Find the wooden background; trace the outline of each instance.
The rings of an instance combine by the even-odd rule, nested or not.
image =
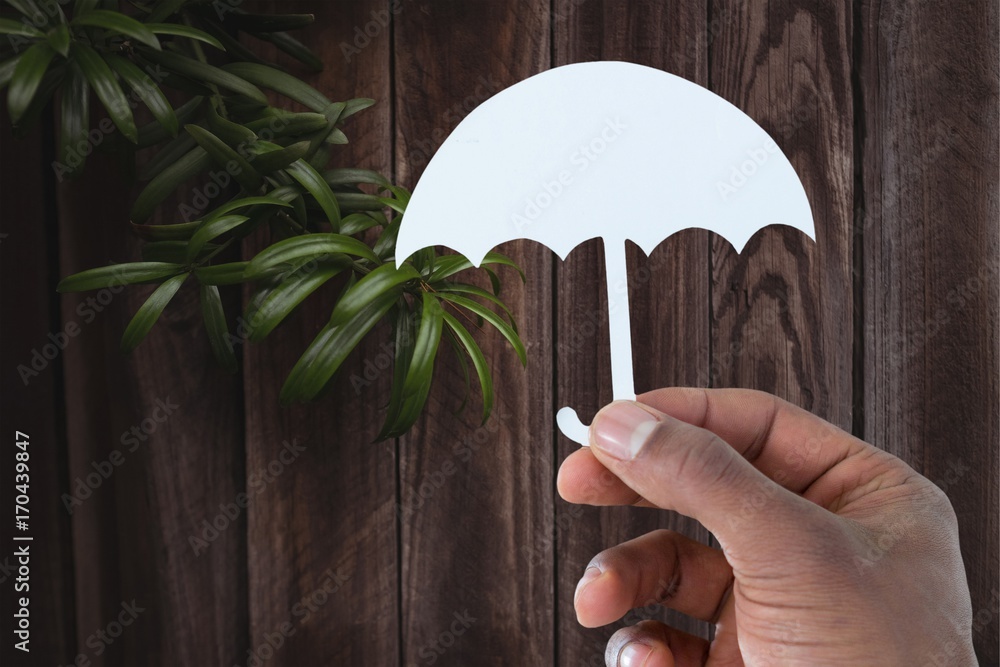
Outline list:
[[[315,304],[263,344],[242,346],[242,373],[229,377],[212,363],[193,293],[183,293],[145,343],[127,359],[117,354],[117,339],[143,295],[129,289],[87,322],[79,309],[88,295],[55,296],[54,283],[69,272],[137,256],[126,232],[128,190],[109,163],[95,160],[82,181],[56,184],[49,128],[18,142],[2,131],[0,268],[2,272],[4,438],[17,429],[31,433],[32,473],[34,665],[70,664],[81,653],[93,665],[602,665],[604,640],[619,626],[587,631],[576,624],[571,603],[575,584],[592,554],[619,541],[665,525],[710,539],[696,524],[659,511],[570,507],[554,494],[555,470],[574,445],[554,434],[554,408],[572,404],[588,417],[610,398],[601,247],[589,242],[563,262],[530,242],[506,245],[531,277],[523,290],[515,279],[507,291],[530,350],[527,373],[494,335],[484,341],[498,381],[497,413],[481,428],[472,409],[455,416],[465,383],[452,361],[439,362],[428,413],[406,438],[372,445],[390,377],[384,373],[358,394],[349,380],[379,358],[381,341],[373,338],[343,371],[338,390],[318,405],[278,408],[275,392],[296,358],[326,317],[326,304]],[[365,95],[381,101],[345,128],[352,140],[337,162],[378,169],[411,187],[440,141],[476,103],[529,75],[569,62],[618,58],[653,65],[709,87],[750,114],[774,136],[804,181],[816,216],[816,244],[789,230],[770,229],[755,236],[741,256],[707,231],[683,231],[647,258],[631,254],[638,390],[670,385],[741,386],[772,391],[898,455],[946,489],[956,508],[977,621],[974,641],[984,665],[998,663],[998,252],[998,5],[995,1],[909,0],[806,1],[407,0],[349,61],[342,49],[392,4],[385,0],[250,2],[247,7],[315,12],[318,23],[302,35],[329,66],[315,84],[336,99]],[[14,370],[72,321],[82,330],[26,388]],[[70,516],[59,498],[118,449],[123,464]],[[145,610],[106,651],[92,636],[133,600]],[[153,415],[158,399],[178,406],[133,453],[120,436]],[[268,466],[278,469],[245,511],[220,514],[243,490],[258,489]],[[196,556],[189,539],[220,515],[225,528]],[[306,447],[292,462],[275,464],[287,442]],[[7,620],[13,576],[0,575]],[[705,626],[671,616],[681,627],[707,634]],[[7,489],[12,455],[1,459]],[[657,614],[646,608],[626,620]]]

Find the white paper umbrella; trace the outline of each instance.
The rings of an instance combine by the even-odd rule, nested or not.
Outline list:
[[[738,252],[758,229],[774,224],[791,225],[813,238],[813,218],[804,189],[792,166],[769,135],[741,110],[704,88],[663,71],[626,62],[593,62],[561,66],[524,80],[485,101],[458,125],[433,157],[414,190],[399,231],[396,252],[397,262],[428,245],[446,245],[478,265],[491,248],[520,237],[543,243],[564,259],[580,243],[600,236],[604,241],[608,290],[613,398],[634,399],[625,251],[626,239],[634,242],[648,254],[669,235],[686,228],[705,228],[725,237]],[[563,408],[556,417],[560,430],[573,441],[588,444],[588,431],[571,408]]]

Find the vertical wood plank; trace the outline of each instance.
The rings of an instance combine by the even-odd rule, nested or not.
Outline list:
[[[867,0],[860,5],[861,45],[860,78],[865,117],[864,165],[865,403],[865,435],[869,441],[900,456],[947,491],[958,516],[962,548],[975,611],[974,640],[981,665],[1000,662],[997,633],[998,597],[998,545],[997,497],[1000,383],[998,363],[998,217],[997,94],[998,88],[997,3],[988,1],[951,4]]]
[[[0,365],[3,369],[0,391],[4,399],[0,419],[3,444],[0,460],[1,487],[8,503],[25,479],[15,479],[15,431],[28,433],[29,531],[15,531],[12,518],[3,522],[2,537],[4,546],[0,554],[0,589],[3,599],[2,614],[8,625],[16,612],[15,603],[22,593],[14,591],[19,563],[13,552],[13,535],[33,537],[28,547],[31,555],[30,618],[47,620],[44,635],[35,621],[29,655],[15,649],[13,633],[0,646],[0,661],[7,665],[60,664],[76,653],[73,608],[73,566],[69,516],[59,499],[66,479],[66,448],[62,399],[62,361],[56,353],[59,340],[70,338],[62,328],[53,282],[59,270],[55,235],[56,229],[51,185],[52,173],[46,161],[51,149],[38,128],[22,139],[15,139],[9,131],[9,118],[4,109],[0,116],[0,210],[5,211],[0,220],[0,302],[3,325]]]
[[[553,659],[552,432],[554,425],[551,384],[551,251],[534,244],[519,242],[503,246],[527,272],[528,284],[522,286],[514,273],[507,272],[504,299],[512,307],[530,354],[526,372],[499,334],[474,331],[494,371],[497,394],[495,412],[486,426],[478,427],[478,396],[473,397],[465,413],[454,415],[465,391],[465,382],[448,345],[437,366],[429,411],[410,435],[401,440],[402,664],[482,665],[545,664]],[[429,157],[458,122],[482,101],[503,89],[549,66],[549,1],[477,2],[451,0],[433,3],[405,2],[398,17],[395,37],[397,173],[401,183],[413,187]]]
[[[278,405],[278,392],[292,366],[328,318],[335,293],[327,290],[322,298],[314,298],[263,343],[246,346],[247,464],[248,483],[280,468],[249,507],[248,546],[250,601],[250,651],[269,665],[391,665],[397,662],[397,560],[394,512],[396,465],[393,442],[372,444],[379,427],[379,407],[388,399],[387,375],[356,392],[351,378],[364,377],[365,363],[381,353],[380,343],[389,340],[387,330],[376,329],[343,366],[329,396],[314,404],[286,409]],[[371,168],[388,174],[391,167],[390,31],[385,1],[292,1],[254,2],[253,9],[265,13],[315,13],[316,23],[296,35],[326,63],[325,71],[310,81],[333,101],[363,96],[377,99],[377,105],[351,118],[344,128],[352,143],[335,151],[333,166]],[[291,462],[286,445],[305,447]]]
[[[628,249],[631,318],[636,392],[667,386],[706,386],[709,371],[708,340],[708,233],[691,229],[669,238],[647,258],[635,245]],[[705,4],[688,2],[632,2],[558,0],[555,5],[555,65],[592,60],[627,60],[661,69],[707,86],[709,32]],[[676,613],[658,610],[655,601],[626,616],[623,622],[588,631],[577,624],[573,603],[575,588],[589,561],[603,549],[659,528],[670,528],[706,542],[709,534],[694,521],[672,513],[630,508],[585,508],[557,501],[558,549],[559,661],[561,665],[602,665],[605,642],[617,628],[654,616],[686,631],[707,637],[707,625]],[[587,419],[611,399],[609,346],[607,328],[608,297],[605,286],[603,248],[599,242],[589,242],[577,248],[557,270],[558,331],[556,337],[559,405],[573,405]],[[579,446],[559,435],[558,452],[559,461]]]
[[[755,236],[739,256],[725,240],[713,238],[712,344],[714,383],[720,386],[740,386],[770,391],[850,430],[852,415],[852,291],[853,111],[850,73],[851,17],[850,2],[808,3],[794,0],[737,4],[714,1],[711,8],[722,26],[711,50],[713,90],[746,112],[772,136],[799,174],[811,203],[816,231],[816,243],[791,228],[768,228]],[[736,178],[737,187],[754,187],[752,175],[743,184]]]
[[[86,655],[95,665],[136,664],[191,664],[206,660],[225,664],[237,661],[246,642],[245,516],[238,514],[218,522],[215,533],[205,533],[200,521],[213,522],[243,489],[242,400],[238,377],[226,375],[214,362],[203,327],[194,283],[185,286],[141,345],[127,358],[118,352],[118,341],[132,315],[153,289],[149,287],[67,295],[63,300],[63,322],[78,322],[83,332],[67,351],[66,400],[68,413],[70,493],[82,501],[72,512],[76,558],[78,654]],[[59,201],[63,275],[115,261],[138,261],[138,245],[127,231],[129,198],[104,196],[107,189],[129,193],[116,161],[94,158],[79,180],[62,184]],[[123,605],[134,605],[136,618],[107,646],[97,634],[122,613]],[[169,203],[157,214],[156,222],[175,222],[175,209]],[[204,549],[194,546],[190,538],[209,538]]]

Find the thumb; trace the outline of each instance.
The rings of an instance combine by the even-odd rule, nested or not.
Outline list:
[[[756,557],[767,556],[768,545],[778,546],[797,535],[800,539],[804,525],[816,525],[817,518],[834,518],[829,513],[769,479],[716,434],[632,401],[617,401],[600,410],[590,428],[591,449],[600,462],[642,497],[661,508],[675,510],[697,520],[716,536],[724,550]]]

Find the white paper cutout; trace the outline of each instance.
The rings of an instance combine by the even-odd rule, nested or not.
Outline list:
[[[635,399],[628,306],[625,240],[633,241],[648,254],[673,232],[692,227],[705,228],[726,238],[738,252],[758,229],[777,223],[791,226],[814,238],[813,218],[805,191],[792,166],[771,137],[745,113],[711,91],[666,72],[627,62],[588,62],[554,68],[518,83],[484,102],[459,124],[432,158],[414,190],[399,231],[395,257],[401,262],[423,247],[442,244],[462,254],[478,266],[488,251],[507,241],[524,238],[543,243],[564,259],[579,243],[602,236],[606,257],[613,398]],[[557,425],[566,436],[582,445],[590,444],[588,430],[570,407],[557,413]]]

